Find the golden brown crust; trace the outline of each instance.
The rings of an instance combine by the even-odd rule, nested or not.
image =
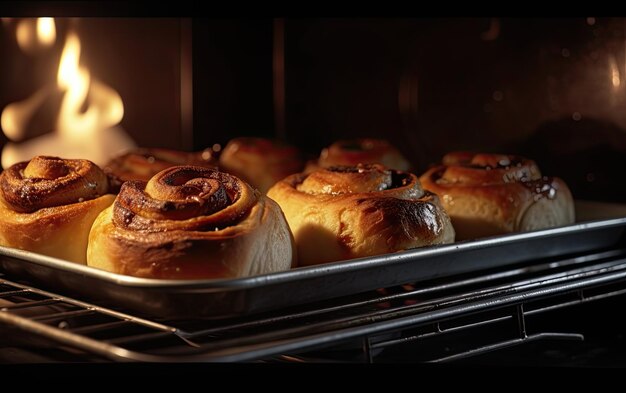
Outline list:
[[[262,138],[241,137],[230,140],[223,150],[219,159],[220,167],[224,170],[237,176],[265,194],[269,188],[278,181],[291,174],[301,171],[304,164],[299,151],[294,147],[278,141]]]
[[[244,182],[234,176],[209,168],[182,166],[165,169],[151,178],[149,182],[129,181],[123,184],[114,204],[99,215],[91,230],[88,251],[88,265],[117,273],[141,277],[180,279],[230,278],[290,269],[295,262],[293,239],[283,215],[276,203],[261,195]]]
[[[96,165],[86,160],[66,160],[55,157],[38,156],[27,162],[15,164],[0,174],[0,245],[13,247],[85,264],[88,234],[92,224],[98,214],[113,202],[114,196],[106,193],[108,189],[107,177]]]
[[[103,169],[113,180],[119,191],[119,186],[125,181],[132,180],[140,180],[147,181],[154,175],[162,170],[173,166],[182,165],[189,165],[213,168],[217,166],[217,161],[214,156],[212,150],[208,149],[201,152],[188,152],[159,148],[138,148],[112,159]]]
[[[393,146],[387,141],[382,139],[360,138],[360,139],[336,141],[328,147],[323,149],[318,160],[308,162],[305,172],[311,172],[321,168],[325,168],[333,166],[355,166],[359,164],[371,164],[378,163],[388,168],[404,171],[409,170],[410,164],[397,148]]]
[[[436,195],[424,191],[415,175],[385,168],[381,165],[361,165],[354,167],[333,167],[319,170],[309,174],[292,174],[269,189],[268,196],[277,201],[283,210],[296,240],[300,265],[309,265],[386,253],[433,244],[451,243],[454,239],[454,230]]]
[[[94,198],[106,194],[109,187],[107,178],[100,168],[88,160],[62,159],[57,157],[37,156],[30,161],[17,163],[5,170],[0,177],[0,187],[6,202],[17,212],[31,212],[43,208],[64,205]]]
[[[441,196],[442,202],[453,222],[459,240],[548,227],[574,223],[573,199],[567,186],[561,179],[543,176],[534,161],[519,156],[499,154],[476,154],[465,152],[452,152],[443,157],[443,165],[433,167],[421,176],[420,180],[425,188]]]

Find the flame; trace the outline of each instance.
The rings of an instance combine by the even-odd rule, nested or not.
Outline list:
[[[0,125],[6,136],[13,141],[19,141],[25,138],[27,127],[34,113],[40,108],[51,93],[51,89],[44,87],[30,97],[23,101],[9,104],[2,113],[0,120]]]
[[[66,43],[61,56],[57,80],[58,85],[64,89],[68,89],[79,82],[79,72],[85,70],[80,68],[79,63],[81,47],[78,37],[74,34],[70,33],[67,38]],[[90,78],[88,74],[86,78]]]
[[[37,18],[37,35],[39,42],[46,46],[52,45],[56,40],[56,30],[55,25],[54,18],[46,17],[41,18]]]
[[[60,132],[79,137],[83,133],[107,128],[117,124],[122,120],[124,112],[123,102],[118,93],[103,84],[91,79],[89,71],[79,65],[81,45],[77,35],[70,33],[68,37],[61,57],[57,80],[58,86],[66,92],[62,102],[57,127]],[[91,102],[83,113],[81,109],[87,100]]]
[[[614,88],[618,89],[621,83],[621,82],[619,69],[617,65],[617,62],[614,56],[610,56],[609,59],[609,63],[611,82]]]
[[[102,166],[112,157],[134,147],[134,141],[120,128],[115,126],[121,122],[124,114],[124,107],[120,95],[113,89],[93,78],[85,67],[80,65],[81,51],[81,43],[79,37],[71,31],[67,36],[60,60],[56,84],[44,86],[28,99],[8,105],[3,112],[0,121],[4,134],[13,141],[19,141],[27,136],[27,127],[34,115],[51,96],[55,91],[63,93],[55,131],[21,143],[7,142],[2,151],[2,166],[5,168],[17,162],[27,160],[38,154],[55,155],[67,158],[86,158]],[[38,40],[55,42],[56,32],[53,18],[37,18]]]
[[[19,21],[16,30],[16,36],[19,47],[26,52],[33,52],[42,47],[49,47],[53,45],[56,40],[56,30],[54,18],[44,17],[40,18],[27,18]]]
[[[32,114],[44,103],[51,93],[51,88],[48,86],[39,90],[32,96],[21,102],[9,104],[2,113],[0,120],[0,125],[8,138],[14,141],[19,141],[25,137],[25,131]],[[29,18],[19,21],[16,31],[17,42],[22,50],[29,52],[36,50],[38,45],[47,46],[51,46],[56,40],[56,28],[54,18],[46,17],[39,18]],[[7,25],[10,21],[10,18],[1,18]]]

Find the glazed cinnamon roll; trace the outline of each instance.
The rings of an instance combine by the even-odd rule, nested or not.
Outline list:
[[[338,141],[323,149],[320,155],[319,159],[310,161],[307,164],[306,172],[311,172],[317,169],[340,165],[350,166],[354,166],[358,164],[371,164],[378,163],[390,168],[403,171],[407,171],[410,167],[409,163],[403,155],[393,146],[388,141],[380,139],[363,138],[359,139]]]
[[[574,204],[569,188],[560,178],[542,176],[540,170],[534,161],[520,156],[501,154],[477,154],[466,152],[454,152],[444,155],[442,165],[431,168],[419,178],[424,187],[440,195],[443,204],[451,218],[459,240],[475,238],[512,232],[533,230],[574,223]]]
[[[27,162],[21,162],[13,165],[0,174],[0,245],[31,251],[79,263],[85,264],[88,235],[92,224],[99,213],[113,202],[114,195],[108,194],[109,186],[107,177],[100,168],[88,160],[72,159],[64,159],[56,157],[38,156]]]
[[[138,148],[112,159],[103,169],[108,174],[112,181],[112,185],[118,190],[123,182],[129,180],[140,180],[147,181],[154,175],[162,170],[173,166],[184,165],[193,165],[213,168],[217,166],[217,161],[211,149],[207,149],[201,152],[188,152],[159,148]]]
[[[301,171],[304,165],[299,151],[294,147],[279,141],[262,138],[242,137],[230,140],[221,153],[219,160],[220,168],[239,177],[264,193],[275,183],[288,175]]]
[[[438,197],[433,193],[423,190],[417,177],[410,173],[387,169],[378,163],[354,166],[338,166],[318,170],[309,174],[294,174],[277,183],[268,191],[268,196],[277,201],[283,210],[293,233],[297,245],[300,265],[310,265],[387,253],[429,245],[454,242],[454,230],[446,213],[440,205]]]
[[[232,278],[289,269],[295,261],[293,239],[283,214],[277,204],[234,176],[214,169],[190,166],[179,166],[163,170],[147,181],[128,181],[123,184],[114,204],[99,215],[92,228],[89,238],[88,265],[116,273],[149,278],[180,279]]]

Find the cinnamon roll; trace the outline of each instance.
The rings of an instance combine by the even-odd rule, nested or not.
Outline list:
[[[79,263],[85,264],[88,235],[96,216],[113,202],[114,195],[108,194],[109,186],[107,175],[97,166],[88,160],[72,159],[64,159],[56,157],[38,156],[27,162],[19,162],[0,173],[0,245],[31,251]]]
[[[217,161],[211,149],[207,149],[201,152],[188,152],[159,148],[138,148],[121,155],[111,160],[103,169],[111,179],[111,183],[115,187],[117,191],[123,182],[129,180],[140,180],[147,181],[154,175],[162,170],[173,166],[182,165],[191,165],[207,167],[217,167]]]
[[[89,237],[88,265],[116,273],[148,278],[179,279],[231,278],[272,272],[289,269],[295,261],[293,238],[279,206],[236,177],[214,169],[191,166],[178,166],[163,170],[147,181],[128,181],[124,183],[112,206],[102,212],[95,221]]]
[[[223,150],[219,158],[219,164],[222,169],[239,177],[264,193],[275,183],[288,175],[301,171],[304,165],[299,151],[295,147],[279,141],[262,138],[246,137],[241,137],[230,140]]]
[[[337,141],[322,150],[319,159],[310,161],[307,164],[306,172],[311,172],[317,169],[340,165],[353,166],[359,164],[371,164],[378,163],[390,168],[403,171],[409,170],[410,164],[402,154],[393,146],[388,141],[380,139],[362,138],[351,140],[343,140]]]
[[[434,192],[441,196],[443,204],[451,218],[459,240],[475,238],[512,232],[533,230],[574,223],[575,218],[573,198],[567,185],[560,178],[543,176],[535,161],[520,156],[501,154],[477,154],[466,152],[455,152],[444,155],[442,165],[431,168],[419,178],[425,188]]]
[[[454,230],[446,213],[441,206],[436,194],[423,190],[417,177],[410,173],[388,169],[378,164],[354,166],[338,166],[318,170],[309,174],[304,173],[291,175],[274,185],[268,192],[268,196],[278,202],[285,214],[296,241],[300,265],[310,265],[387,253],[429,245],[454,242]]]

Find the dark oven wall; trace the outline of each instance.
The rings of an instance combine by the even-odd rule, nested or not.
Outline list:
[[[420,172],[448,151],[462,149],[525,154],[535,159],[546,174],[562,176],[570,183],[577,198],[613,201],[626,201],[626,193],[620,185],[621,169],[626,167],[626,112],[624,107],[626,96],[625,19],[588,17],[561,19],[463,18],[290,18],[279,20],[284,25],[285,95],[285,138],[313,155],[336,139],[364,136],[385,137],[401,149]],[[272,104],[272,56],[275,19],[233,20],[194,20],[194,146],[199,148],[240,135],[278,136]]]
[[[242,135],[283,137],[313,156],[336,139],[370,136],[387,138],[409,158],[418,173],[449,151],[461,149],[522,153],[534,158],[546,174],[564,177],[578,199],[626,201],[621,172],[626,165],[626,56],[626,19],[618,18],[522,19],[498,18],[263,18],[244,19],[168,18],[58,18],[59,36],[71,25],[84,41],[81,61],[94,76],[120,93],[125,109],[121,125],[141,146],[199,150]],[[5,61],[1,78],[0,106],[30,97],[41,86],[54,81],[63,41],[59,39],[52,49],[35,55],[20,52],[15,41],[15,22],[3,17],[0,53]],[[59,100],[50,102],[32,121],[30,137],[48,132]],[[192,77],[193,128],[185,129],[184,78]],[[276,77],[284,79],[284,111],[276,103]],[[185,67],[188,45],[193,56],[191,75]],[[284,59],[284,72],[276,69],[276,59]]]

